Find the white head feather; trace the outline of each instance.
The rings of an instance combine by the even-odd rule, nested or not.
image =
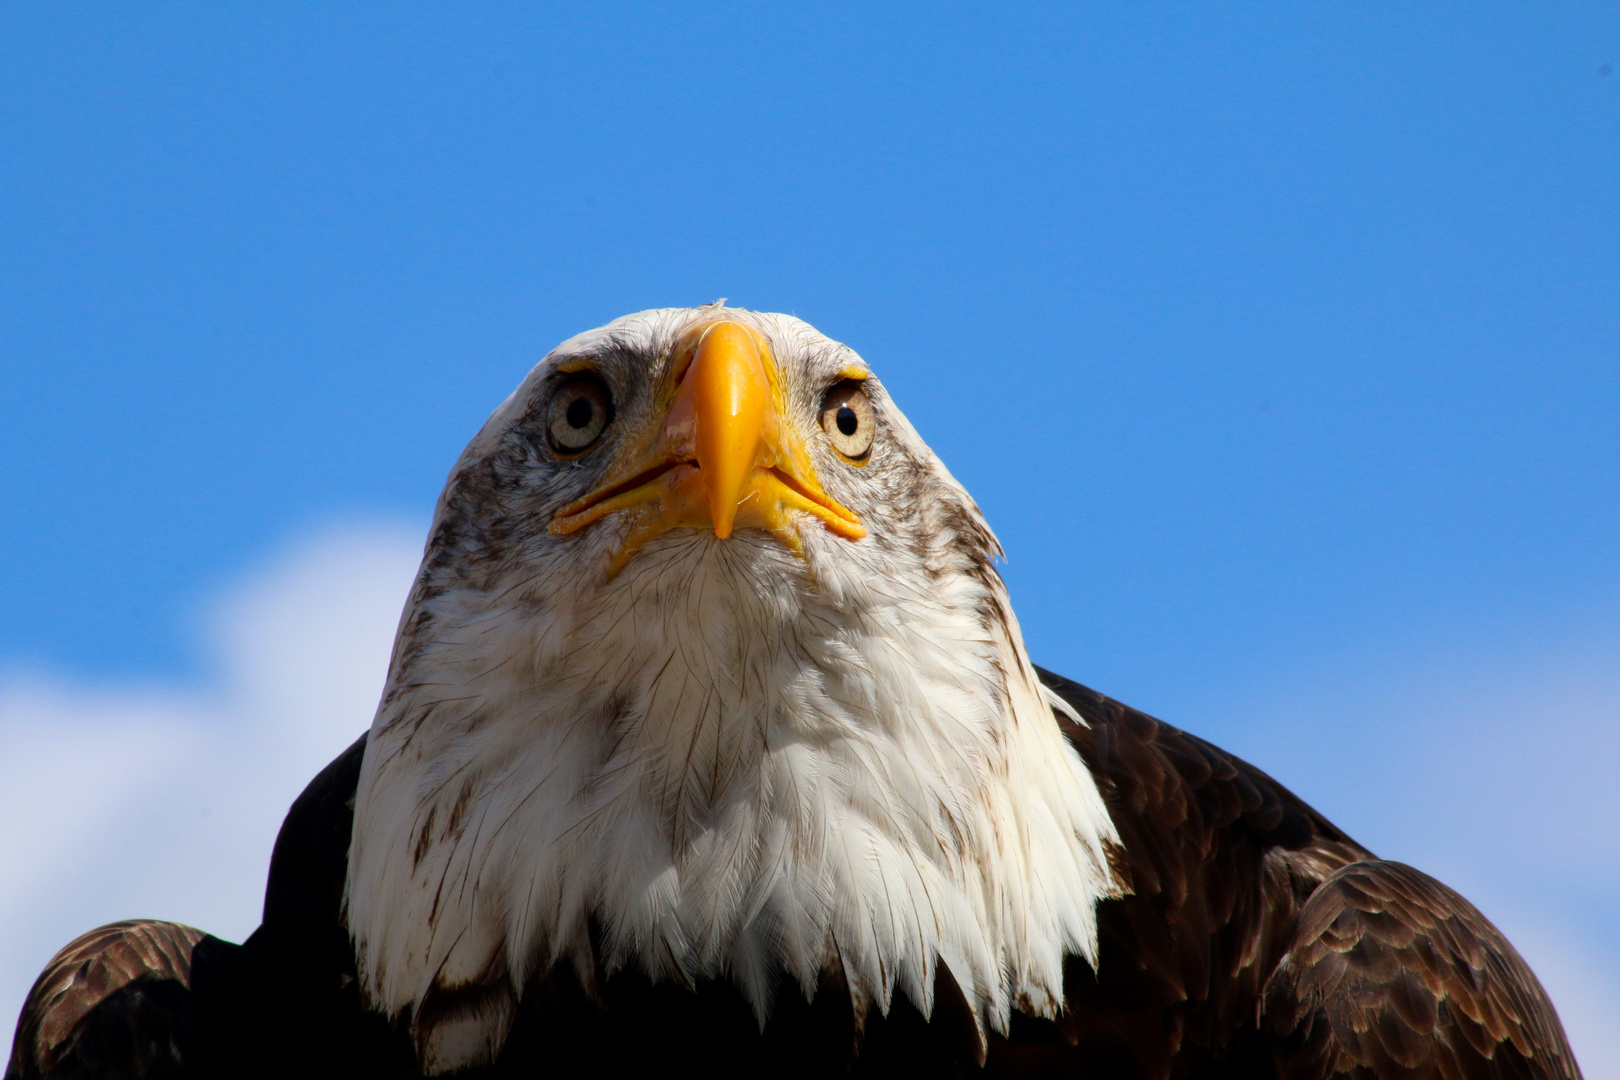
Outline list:
[[[986,1026],[1004,1029],[1013,1008],[1048,1017],[1061,1008],[1064,954],[1095,960],[1095,902],[1117,892],[1105,848],[1118,839],[1092,778],[1058,729],[992,562],[1000,551],[978,509],[872,378],[865,385],[879,423],[871,460],[855,469],[822,443],[816,421],[822,392],[860,358],[795,318],[725,309],[771,343],[790,410],[829,494],[861,515],[869,535],[852,542],[805,515],[800,556],[763,531],[675,530],[647,544],[613,577],[605,571],[624,530],[610,518],[575,536],[549,534],[553,514],[600,480],[603,462],[552,456],[541,430],[558,363],[590,361],[614,393],[620,427],[642,422],[677,339],[711,309],[644,311],[568,341],[543,360],[472,441],[451,474],[401,628],[360,777],[346,905],[365,993],[376,1008],[411,1022],[425,1068],[434,1073],[490,1060],[501,1046],[526,983],[559,963],[571,963],[587,986],[629,966],[659,980],[732,979],[764,1023],[783,981],[810,995],[825,970],[842,971],[858,1012],[903,993],[927,1016],[941,964]],[[615,453],[611,428],[599,455]]]

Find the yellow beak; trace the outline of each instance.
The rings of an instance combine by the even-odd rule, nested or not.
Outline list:
[[[767,417],[779,428],[777,412],[766,407],[772,395],[760,349],[743,327],[733,322],[712,325],[702,338],[687,376],[676,409],[689,402],[696,413],[696,452],[714,532],[720,539],[729,538],[744,491],[760,465]]]
[[[633,522],[608,571],[614,575],[641,545],[671,529],[712,527],[717,538],[728,538],[736,528],[762,528],[802,555],[795,511],[816,516],[830,532],[855,540],[866,534],[857,517],[822,490],[801,439],[785,419],[779,380],[767,341],[740,323],[721,321],[699,328],[676,354],[672,400],[662,426],[592,493],[560,510],[550,526],[553,534],[570,535],[613,513],[626,513]]]

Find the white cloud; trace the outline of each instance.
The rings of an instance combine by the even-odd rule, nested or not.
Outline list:
[[[37,676],[0,680],[0,1025],[8,1030],[33,978],[59,946],[94,925],[137,915],[175,919],[239,941],[257,925],[270,848],[284,811],[309,779],[369,724],[398,616],[420,553],[416,530],[372,527],[329,531],[306,541],[219,600],[213,622],[219,677],[202,689],[86,688]],[[1192,726],[1266,768],[1383,855],[1410,860],[1459,888],[1499,923],[1538,972],[1560,1009],[1588,1077],[1620,1075],[1620,940],[1611,927],[1620,896],[1620,803],[1611,788],[1620,771],[1620,654],[1613,636],[1588,635],[1570,647],[1448,662],[1434,657],[1359,664],[1353,685],[1313,677],[1229,705]]]
[[[123,917],[159,917],[195,925],[231,940],[241,940],[257,926],[270,850],[286,808],[312,776],[368,727],[383,680],[396,623],[420,555],[421,534],[402,527],[333,529],[303,542],[219,600],[214,622],[220,674],[214,686],[199,691],[126,688],[94,691],[37,676],[14,676],[0,685],[0,1019],[8,1034],[33,979],[58,947],[89,928]]]

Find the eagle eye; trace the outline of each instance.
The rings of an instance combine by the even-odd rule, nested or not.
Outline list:
[[[596,376],[582,375],[568,379],[553,392],[548,406],[547,431],[552,449],[563,454],[578,454],[596,443],[612,419],[612,399],[605,384]]]
[[[835,449],[848,458],[862,460],[869,454],[875,434],[875,420],[871,404],[859,382],[847,381],[835,385],[824,398],[821,411],[821,426]]]

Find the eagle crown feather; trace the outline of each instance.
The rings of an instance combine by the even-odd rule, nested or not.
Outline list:
[[[851,541],[801,512],[792,518],[799,551],[752,527],[721,540],[711,531],[677,527],[649,540],[612,573],[631,523],[611,515],[571,536],[548,529],[558,512],[598,484],[623,441],[657,421],[682,343],[717,307],[644,311],[567,341],[547,356],[482,428],[452,470],[401,625],[361,775],[345,898],[367,1001],[412,1028],[425,1069],[436,1073],[489,1061],[499,1052],[525,984],[558,964],[571,964],[587,988],[627,967],[659,980],[730,979],[764,1024],[783,985],[812,996],[824,971],[841,970],[856,1008],[887,1011],[897,991],[929,1015],[939,964],[963,991],[981,1029],[1005,1030],[1012,1009],[1049,1016],[1061,1009],[1064,955],[1096,960],[1096,901],[1119,893],[1106,850],[1119,840],[1091,776],[1052,720],[1055,699],[1037,681],[995,562],[1001,551],[978,509],[871,376],[861,382],[878,429],[868,458],[856,466],[820,439],[816,411],[827,388],[865,365],[855,353],[789,316],[724,309],[723,317],[755,332],[775,359],[778,396],[829,496],[859,515],[867,535]],[[578,457],[558,456],[545,440],[546,405],[561,380],[584,369],[609,389],[615,415],[599,446]]]

